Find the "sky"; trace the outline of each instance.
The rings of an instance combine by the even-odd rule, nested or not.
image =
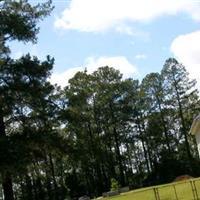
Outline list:
[[[28,53],[37,56],[41,59],[45,59],[46,55],[50,55],[55,58],[55,65],[52,73],[51,82],[60,85],[64,87],[69,79],[78,71],[86,69],[90,73],[94,71],[99,67],[108,65],[117,69],[124,74],[124,78],[132,78],[142,80],[148,73],[155,72],[160,72],[166,59],[170,57],[174,57],[185,66],[190,74],[191,78],[196,78],[200,87],[200,0],[53,0],[54,9],[50,16],[44,19],[44,21],[39,23],[40,31],[37,44],[27,44],[16,42],[11,42],[12,56],[17,59],[24,54]],[[42,2],[42,0],[32,0],[32,2]]]

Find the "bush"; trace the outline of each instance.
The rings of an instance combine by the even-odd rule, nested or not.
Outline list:
[[[117,180],[113,178],[111,180],[111,191],[118,191],[120,187],[120,186]]]

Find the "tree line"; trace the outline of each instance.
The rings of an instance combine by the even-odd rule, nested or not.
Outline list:
[[[39,29],[37,23],[49,14],[53,8],[51,2],[40,4],[33,6],[25,0],[18,1],[0,0],[0,184],[0,198],[7,200],[21,199],[28,200],[61,200],[78,197],[86,194],[92,197],[99,196],[104,192],[110,190],[112,179],[117,180],[121,187],[128,185],[132,188],[136,188],[156,184],[170,182],[180,175],[187,174],[194,176],[199,176],[199,159],[194,138],[188,134],[193,118],[199,113],[200,109],[199,95],[196,86],[196,81],[190,79],[185,67],[174,58],[167,59],[160,73],[149,73],[140,81],[132,78],[124,79],[122,74],[117,70],[108,66],[102,67],[90,74],[86,70],[82,72],[77,72],[74,77],[70,79],[68,85],[64,88],[51,84],[49,80],[54,63],[54,59],[49,56],[44,61],[40,61],[36,56],[25,55],[18,59],[11,58],[9,42],[13,40],[28,42],[36,42]]]

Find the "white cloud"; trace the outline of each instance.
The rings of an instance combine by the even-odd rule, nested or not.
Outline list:
[[[141,59],[139,60],[143,59],[146,59],[148,57],[144,54],[138,54],[134,57],[137,59]]]
[[[181,35],[174,39],[171,45],[171,50],[174,55],[179,61],[185,65],[192,78],[193,78],[197,79],[199,88],[200,88],[200,44],[200,30],[198,31],[183,35]]]
[[[130,25],[126,24],[120,23],[122,24],[118,24],[115,28],[115,31],[121,34],[125,34],[131,36],[139,36],[143,38],[143,40],[148,41],[150,39],[150,35],[149,32],[147,32],[137,29],[129,24]]]
[[[128,78],[132,76],[137,73],[137,70],[136,66],[135,66],[128,61],[126,57],[122,56],[116,56],[114,57],[100,57],[98,58],[90,57],[86,59],[86,66],[89,73],[93,72],[95,70],[100,67],[105,66],[113,67],[114,68],[118,70],[122,73],[124,78]]]
[[[122,25],[117,26],[115,30],[118,32],[123,34],[124,33],[131,36],[136,35],[138,35],[138,33],[130,26],[122,24]]]
[[[134,76],[136,73],[137,75],[137,70],[136,66],[135,66],[128,61],[126,57],[122,56],[108,57],[104,56],[106,57],[97,57],[99,58],[91,57],[87,58],[84,63],[83,67],[76,67],[68,69],[65,71],[61,73],[53,73],[51,78],[50,80],[53,84],[57,84],[56,83],[62,87],[66,86],[68,84],[68,80],[74,76],[76,72],[85,70],[85,68],[87,69],[88,73],[91,73],[98,69],[100,67],[107,66],[112,67],[118,70],[122,73],[124,78],[128,78]]]
[[[189,14],[192,18],[196,20],[200,20],[200,1],[184,0],[116,0],[71,0],[68,7],[62,12],[61,16],[57,17],[54,24],[56,28],[65,29],[70,29],[82,31],[87,32],[95,32],[104,31],[108,29],[113,28],[118,31],[122,32],[122,27],[124,33],[133,34],[134,30],[127,26],[126,23],[135,22],[144,22],[155,19],[161,16],[166,15],[175,15],[179,13],[184,13]],[[121,24],[125,24],[123,27]]]
[[[68,84],[68,80],[74,76],[78,71],[82,71],[85,70],[81,67],[75,67],[73,68],[68,69],[65,71],[60,73],[54,72],[51,77],[50,80],[50,81],[52,84],[56,84],[62,87],[64,87]]]

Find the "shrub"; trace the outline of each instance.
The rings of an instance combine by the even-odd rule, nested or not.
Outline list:
[[[117,180],[113,178],[111,180],[111,191],[118,191],[120,187],[120,186]]]

